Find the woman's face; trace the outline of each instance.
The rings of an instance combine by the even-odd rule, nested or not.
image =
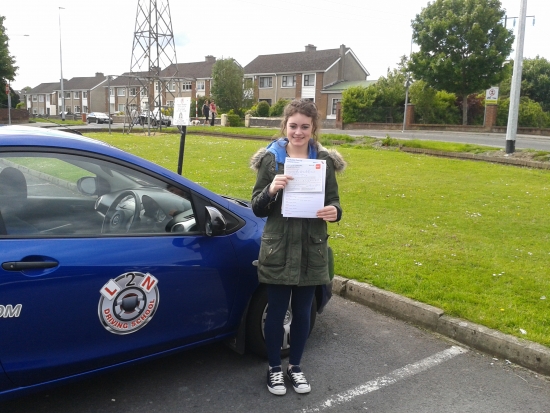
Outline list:
[[[286,135],[290,145],[297,147],[295,148],[307,146],[312,135],[312,118],[302,114],[296,113],[288,118],[286,126]]]

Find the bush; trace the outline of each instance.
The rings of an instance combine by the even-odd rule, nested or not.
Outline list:
[[[269,111],[269,116],[272,117],[278,117],[282,116],[285,107],[290,101],[286,99],[279,99],[277,103],[272,106]]]
[[[257,106],[256,112],[259,117],[267,117],[269,116],[270,108],[270,104],[265,101],[260,101]]]
[[[534,101],[527,97],[521,97],[518,116],[518,126],[523,127],[531,127],[546,128],[550,127],[550,114],[544,111],[539,103]],[[497,115],[497,126],[507,126],[508,120],[510,102],[509,98],[499,99],[499,103]]]
[[[229,126],[234,127],[244,127],[244,120],[242,119],[238,113],[236,113],[232,108],[227,114],[227,118],[229,122]]]

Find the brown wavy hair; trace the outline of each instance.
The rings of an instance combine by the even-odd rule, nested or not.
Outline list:
[[[283,136],[286,136],[286,129],[287,123],[289,118],[297,113],[301,114],[308,117],[312,119],[312,136],[315,142],[318,142],[319,118],[317,107],[315,103],[311,101],[304,99],[295,99],[285,106],[283,114],[283,119],[281,123],[281,127],[280,131]]]

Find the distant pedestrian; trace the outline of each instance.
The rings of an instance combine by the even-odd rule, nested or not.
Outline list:
[[[214,100],[211,100],[210,105],[210,113],[211,117],[210,124],[212,126],[214,126],[215,118],[217,114],[217,108],[215,104]]]
[[[202,107],[202,113],[205,118],[204,126],[205,125],[207,125],[209,121],[210,106],[209,101],[210,100],[205,100],[205,101]]]

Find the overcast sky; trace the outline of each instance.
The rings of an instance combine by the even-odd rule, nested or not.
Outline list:
[[[203,61],[206,55],[235,58],[243,67],[259,55],[304,51],[304,45],[313,44],[318,50],[338,48],[342,44],[350,47],[370,73],[369,79],[376,79],[385,74],[388,68],[395,68],[400,56],[409,54],[411,46],[411,20],[428,4],[428,0],[314,0],[218,0],[198,1],[172,0],[170,5],[172,23],[178,63]],[[0,15],[6,16],[5,25],[10,41],[10,52],[19,68],[13,88],[33,87],[45,82],[57,82],[60,78],[60,45],[59,16],[61,16],[61,31],[64,79],[93,75],[97,72],[113,75],[129,72],[138,0],[34,0],[14,1],[2,0]],[[528,0],[527,15],[535,15],[536,19],[534,27],[531,18],[527,19],[524,57],[529,58],[538,55],[550,60],[550,0]],[[502,4],[509,17],[519,16],[521,0],[502,0]],[[512,20],[507,26],[512,29]]]

